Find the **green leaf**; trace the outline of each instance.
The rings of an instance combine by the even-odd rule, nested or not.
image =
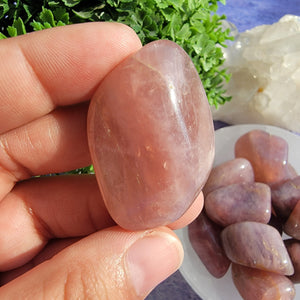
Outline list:
[[[37,31],[45,29],[43,25],[41,23],[34,20],[34,21],[29,24],[33,27],[34,32],[35,31]]]
[[[69,7],[73,7],[80,3],[82,1],[80,0],[62,0],[62,1],[65,5],[65,6]]]
[[[85,10],[79,11],[72,10],[73,13],[78,17],[82,19],[88,19],[92,17],[93,13],[93,12],[89,10]]]
[[[55,23],[54,16],[51,10],[49,9],[47,9],[43,7],[42,12],[41,11],[39,18],[40,16],[41,21],[45,23],[44,24],[44,25],[46,28],[55,27]],[[47,25],[45,25],[46,24],[47,22]]]
[[[0,32],[0,41],[2,39],[6,39],[7,38],[4,34]]]
[[[191,35],[190,25],[186,23],[186,24],[183,25],[181,29],[177,32],[177,38],[183,40],[188,40]]]
[[[60,8],[56,8],[53,13],[54,16],[56,21],[60,21],[64,23],[64,24],[68,24],[69,22],[69,14],[66,10],[65,8],[59,7]]]
[[[0,3],[0,19],[4,17],[9,10],[10,8],[8,3],[7,0],[1,0]]]
[[[17,29],[16,28],[12,26],[8,26],[7,31],[10,37],[14,37],[17,36]]]
[[[12,26],[9,26],[8,30],[9,34],[11,37],[24,34],[26,33],[26,30],[23,22],[21,18],[20,17],[14,21]]]

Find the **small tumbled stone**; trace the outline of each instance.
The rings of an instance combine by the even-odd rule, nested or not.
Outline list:
[[[240,294],[244,300],[290,300],[294,299],[295,295],[295,289],[293,284],[290,279],[283,275],[278,274],[257,269],[251,268],[236,264],[232,264],[232,278],[235,285]]]
[[[297,203],[283,227],[285,233],[296,239],[300,240],[300,203],[299,199]]]
[[[225,254],[221,242],[220,234],[222,230],[220,226],[211,221],[203,211],[188,227],[188,234],[190,242],[193,248],[200,259],[206,268],[214,277],[219,278],[223,277],[228,270],[230,266],[230,261]]]
[[[224,186],[236,183],[254,182],[254,174],[253,169],[249,161],[243,158],[237,158],[225,162],[213,168],[205,185],[203,189],[203,192],[205,196],[212,191]]]
[[[271,188],[271,190],[272,204],[277,214],[278,215],[284,218],[288,218],[288,217],[294,208],[300,198],[300,176],[296,176],[298,177],[293,178]]]
[[[266,224],[255,222],[247,222],[249,221],[232,224],[226,227],[221,233],[221,237],[224,250],[227,256],[232,262],[246,266],[285,275],[291,275],[295,272],[291,261],[280,234],[274,227]]]
[[[255,177],[255,181],[270,184],[275,184],[282,181],[286,177],[288,156],[288,144],[283,138],[273,135],[261,130],[253,130],[241,136],[236,142],[235,147],[235,157],[241,157],[249,160],[253,168]]]
[[[289,277],[293,283],[299,284],[300,282],[300,241],[295,239],[288,239],[284,241],[284,242],[290,257],[293,264],[294,270],[294,274],[293,274],[290,276]]]
[[[187,53],[175,43],[167,40],[160,40],[148,44],[116,66],[101,83],[90,105],[88,117],[88,136],[91,155],[98,183],[108,210],[117,224],[126,229],[139,230],[169,224],[181,217],[190,206],[201,191],[211,169],[214,156],[214,136],[212,118],[209,105],[198,73]]]
[[[271,216],[271,194],[269,186],[265,184],[257,182],[252,183],[238,183],[225,186],[210,192],[205,199],[205,210],[209,218],[218,224],[224,227],[234,223],[245,221],[254,221],[264,223],[268,223]]]

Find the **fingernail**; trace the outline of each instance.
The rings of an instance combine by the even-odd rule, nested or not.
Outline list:
[[[173,273],[180,267],[183,259],[183,250],[179,241],[173,236],[169,234],[161,232],[153,232],[146,235],[131,245],[127,252],[127,257],[126,257],[129,276],[137,295],[143,297],[149,294],[151,290]]]

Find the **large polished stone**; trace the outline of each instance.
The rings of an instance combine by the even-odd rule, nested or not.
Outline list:
[[[214,157],[214,136],[212,118],[208,102],[197,71],[187,53],[174,42],[163,40],[148,44],[122,62],[106,76],[91,101],[88,118],[88,135],[90,150],[98,182],[106,205],[114,220],[122,227],[132,230],[150,228],[171,223],[183,215],[200,192],[208,176]]]
[[[241,222],[230,225],[223,230],[221,234],[222,243],[227,256],[232,262],[246,266],[285,275],[291,275],[294,273],[294,269],[286,248],[278,231],[273,227],[266,224],[255,222]]]

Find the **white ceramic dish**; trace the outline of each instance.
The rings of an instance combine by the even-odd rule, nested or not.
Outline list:
[[[187,227],[176,231],[176,232],[183,244],[185,253],[185,257],[180,271],[185,279],[198,295],[204,300],[238,300],[242,299],[236,289],[231,278],[231,269],[220,279],[214,278],[206,269],[191,246],[188,236]],[[222,128],[216,131],[215,130],[216,146],[216,152],[214,165],[217,165],[226,161],[234,158],[234,144],[239,137],[245,133],[254,129],[260,129],[283,138],[289,143],[289,161],[298,173],[300,175],[300,136],[280,128],[271,126],[252,124],[248,124],[246,125],[236,125]],[[296,291],[296,299],[300,299],[300,284],[295,285]]]

